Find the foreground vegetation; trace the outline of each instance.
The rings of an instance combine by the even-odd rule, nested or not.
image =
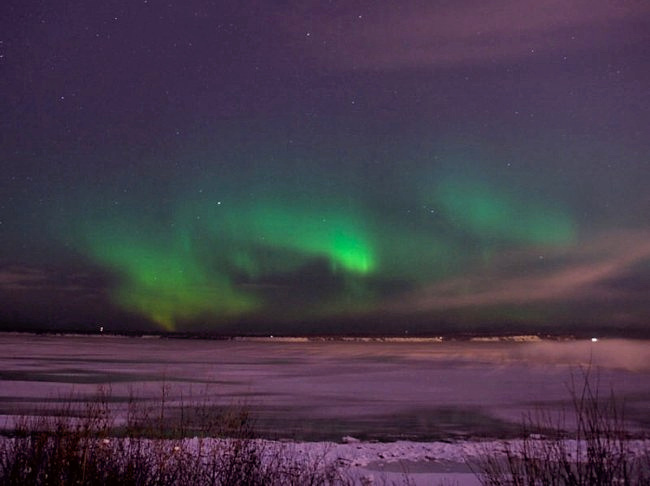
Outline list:
[[[132,396],[119,414],[115,412],[115,401],[108,390],[100,388],[95,398],[71,397],[63,408],[36,411],[34,415],[21,418],[5,432],[10,437],[0,441],[0,485],[97,485],[260,486],[299,485],[316,486],[370,484],[348,474],[335,463],[327,462],[324,456],[312,457],[294,453],[288,445],[257,439],[246,406],[216,407],[206,392],[197,399],[190,397],[187,403],[168,400],[169,389],[163,385],[160,399],[152,403]],[[468,459],[468,464],[484,486],[571,486],[650,485],[650,457],[647,440],[632,440],[626,428],[621,406],[612,394],[602,398],[587,369],[579,381],[571,384],[572,409],[561,417],[540,413],[525,420],[521,439],[503,442],[500,450],[484,450],[482,455]],[[406,474],[400,484],[413,484]]]
[[[50,485],[161,485],[197,486],[242,485],[305,485],[320,486],[351,483],[332,465],[325,464],[321,458],[295,459],[287,448],[279,447],[269,448],[268,443],[254,438],[250,419],[244,407],[213,409],[207,401],[197,401],[188,406],[170,406],[166,399],[168,390],[164,388],[160,402],[154,406],[143,405],[136,399],[130,400],[125,421],[119,424],[114,420],[109,405],[111,396],[101,389],[95,400],[88,402],[71,399],[64,410],[56,410],[56,416],[44,414],[20,419],[11,432],[11,439],[2,441],[0,447],[0,483],[7,486]],[[224,440],[209,440],[216,437],[228,437]],[[191,439],[187,435],[199,435]]]
[[[521,440],[515,441],[505,441],[501,451],[488,450],[477,460],[468,461],[484,486],[609,486],[616,485],[627,486],[650,485],[650,453],[647,440],[632,441],[625,423],[622,404],[618,403],[612,391],[606,398],[599,397],[599,387],[590,376],[591,370],[586,368],[577,382],[573,376],[569,389],[573,405],[568,414],[557,416],[541,412],[534,416],[530,416],[524,421]]]

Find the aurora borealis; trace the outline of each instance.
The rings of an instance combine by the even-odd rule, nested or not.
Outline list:
[[[650,279],[650,136],[650,62],[647,57],[650,9],[641,2],[571,1],[423,2],[399,5],[388,2],[234,2],[129,2],[114,0],[92,7],[81,1],[4,3],[0,10],[1,175],[0,238],[0,322],[3,328],[93,328],[100,323],[110,329],[208,330],[222,332],[415,332],[553,329],[564,332],[590,330],[648,333]]]

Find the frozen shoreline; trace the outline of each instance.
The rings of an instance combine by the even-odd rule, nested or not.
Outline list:
[[[442,484],[456,484],[460,486],[475,486],[480,484],[479,478],[468,463],[474,462],[487,453],[499,457],[503,455],[504,441],[417,442],[409,441],[401,441],[385,443],[371,442],[364,442],[348,437],[343,443],[327,442],[306,442],[255,440],[271,459],[278,451],[285,457],[307,464],[334,465],[347,478],[354,478],[358,484],[407,484],[419,486]],[[191,438],[180,441],[168,441],[172,444],[182,443],[182,450],[194,454],[209,450],[219,450],[219,444],[224,444],[236,439]],[[633,440],[625,442],[625,447],[634,455],[647,453],[649,445],[647,441]],[[522,440],[512,440],[507,443],[515,449],[521,448]],[[115,441],[126,439],[102,439],[109,446]],[[570,451],[576,447],[573,441],[566,441]],[[143,440],[147,442],[155,442],[161,439]],[[0,436],[0,440],[12,440]]]
[[[592,365],[604,390],[612,389],[626,404],[627,416],[633,428],[644,427],[650,396],[642,391],[650,389],[650,346],[647,341],[603,340],[599,341],[449,342],[213,341],[127,338],[107,336],[49,336],[0,334],[0,415],[20,414],[49,403],[53,406],[72,395],[93,397],[100,386],[109,387],[116,407],[124,407],[132,395],[155,402],[166,387],[168,403],[188,403],[198,396],[218,406],[244,405],[254,413],[267,438],[335,441],[348,434],[364,440],[458,440],[472,438],[503,438],[512,436],[523,416],[533,410],[557,411],[568,405],[567,385],[580,366]]]
[[[258,440],[268,456],[272,458],[277,451],[289,459],[308,464],[318,464],[323,467],[334,465],[344,478],[353,478],[356,484],[391,484],[434,485],[443,480],[452,481],[460,486],[472,486],[480,484],[477,477],[465,463],[466,459],[471,458],[480,452],[480,444],[468,442],[458,443],[423,443],[403,441],[388,443],[372,443],[352,441],[348,443],[318,442],[294,442]],[[194,454],[217,447],[231,439],[194,439],[183,439],[182,450]],[[115,442],[125,439],[102,439],[108,448]],[[13,440],[0,437],[0,442]],[[491,443],[484,443],[489,448]],[[171,444],[178,444],[174,440]]]
[[[214,407],[247,406],[265,438],[281,439],[297,451],[326,452],[362,475],[374,477],[380,485],[383,477],[399,483],[403,471],[408,471],[416,484],[435,484],[441,478],[451,478],[462,486],[479,484],[464,462],[480,444],[500,444],[499,439],[516,436],[522,416],[535,409],[554,413],[568,405],[567,383],[579,368],[590,363],[602,387],[626,402],[626,415],[633,430],[647,433],[647,410],[650,405],[650,347],[647,341],[605,340],[598,341],[491,340],[453,341],[397,339],[336,341],[275,338],[235,340],[146,339],[109,336],[71,336],[0,334],[0,415],[10,419],[44,406],[55,408],[74,395],[92,400],[100,386],[111,389],[111,406],[118,418],[134,392],[142,403],[158,404],[162,389],[168,389],[166,399],[169,408],[191,405],[193,399],[208,399]],[[345,436],[357,437],[360,442],[338,443]]]

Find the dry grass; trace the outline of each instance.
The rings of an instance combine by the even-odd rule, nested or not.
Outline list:
[[[0,442],[0,485],[177,485],[181,486],[226,485],[305,485],[320,486],[352,483],[332,465],[326,464],[322,458],[297,459],[285,448],[255,438],[249,415],[244,407],[214,408],[208,399],[191,400],[191,405],[183,404],[172,406],[168,403],[169,389],[163,385],[160,401],[154,405],[145,405],[134,396],[129,402],[126,419],[117,425],[110,408],[110,391],[101,388],[93,401],[70,399],[64,407],[51,412],[20,419],[11,432],[12,437]]]
[[[638,452],[638,441],[634,447],[625,426],[622,404],[618,402],[612,392],[606,397],[600,397],[598,383],[594,384],[590,369],[584,369],[579,382],[572,378],[569,388],[572,404],[570,414],[559,418],[543,413],[528,417],[523,424],[522,439],[515,442],[504,442],[502,451],[488,451],[477,461],[471,461],[470,465],[483,485],[496,486],[508,485],[517,486],[578,486],[645,485],[650,484],[650,467],[647,442],[643,453]]]

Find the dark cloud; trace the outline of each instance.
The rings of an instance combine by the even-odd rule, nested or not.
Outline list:
[[[618,279],[625,277],[628,282],[632,279],[630,273],[635,266],[650,263],[650,234],[646,231],[634,232],[621,232],[602,235],[585,244],[559,251],[557,255],[564,263],[558,267],[552,264],[556,251],[542,253],[531,251],[527,254],[528,263],[523,263],[522,255],[518,254],[514,264],[508,262],[508,257],[502,257],[500,264],[509,267],[509,272],[503,273],[500,267],[476,268],[466,275],[453,277],[400,298],[398,302],[385,306],[388,310],[406,313],[497,306],[524,306],[540,302],[551,303],[565,303],[587,299],[611,301],[628,295],[627,288],[615,284]],[[547,260],[552,270],[545,269]]]
[[[17,266],[11,266],[0,269],[0,290],[32,290],[44,288],[48,282],[48,274],[41,270],[33,268]]]
[[[94,293],[101,284],[98,280],[98,277],[87,274],[77,273],[66,273],[64,269],[58,268],[53,268],[47,269],[39,267],[10,265],[0,268],[0,291],[22,291],[26,292],[39,291],[48,291],[79,293],[83,294]]]

